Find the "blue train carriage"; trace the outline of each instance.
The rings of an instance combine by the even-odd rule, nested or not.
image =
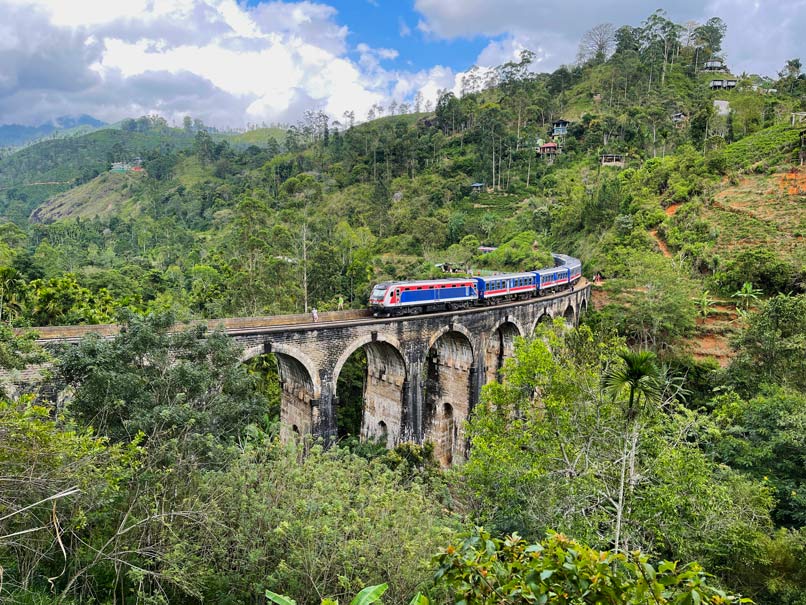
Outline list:
[[[522,272],[524,273],[503,274],[474,278],[477,283],[479,299],[487,304],[491,304],[505,300],[525,299],[534,296],[536,291],[536,277],[534,272]]]
[[[581,278],[581,261],[575,258],[566,255],[556,254],[552,254],[556,265],[551,268],[541,269],[534,272],[538,280],[538,294],[551,293],[567,288]]]
[[[578,259],[567,255],[559,254],[552,254],[556,265],[558,264],[569,269],[569,283],[574,283],[580,279],[582,275],[582,262]]]
[[[406,282],[386,282],[376,285],[372,292],[369,302],[370,308],[376,316],[416,313],[427,311],[446,310],[452,310],[466,308],[478,300],[478,288],[476,282],[471,279],[462,279],[429,280]]]

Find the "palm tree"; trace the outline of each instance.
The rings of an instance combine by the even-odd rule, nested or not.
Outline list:
[[[627,351],[619,354],[619,358],[623,361],[623,365],[611,369],[605,376],[605,387],[615,399],[626,389],[629,389],[628,408],[626,414],[628,422],[634,419],[642,396],[645,401],[658,399],[660,389],[658,381],[659,371],[656,362],[657,358],[654,353],[647,351],[633,352]]]
[[[628,405],[625,416],[629,431],[625,434],[621,470],[617,511],[615,543],[615,551],[619,550],[624,507],[626,471],[629,457],[631,472],[631,490],[633,485],[635,455],[638,443],[638,430],[634,421],[637,417],[640,410],[641,398],[647,403],[659,400],[661,392],[660,374],[654,353],[647,351],[635,352],[627,351],[619,354],[622,364],[609,370],[604,376],[604,388],[616,399],[628,388]]]
[[[24,284],[22,277],[15,269],[8,267],[0,268],[0,321],[2,321],[5,315],[11,321],[14,312],[20,310],[21,298],[21,289]]]

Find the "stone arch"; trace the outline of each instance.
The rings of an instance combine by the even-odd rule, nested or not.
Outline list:
[[[315,365],[307,355],[293,347],[279,343],[271,343],[269,347],[262,343],[245,349],[241,357],[242,362],[257,356],[272,353],[276,359],[280,384],[280,405],[281,439],[287,440],[295,435],[305,435],[315,433],[319,424],[319,401],[321,397],[321,381]]]
[[[307,367],[298,359],[288,354],[275,351],[274,353],[277,363],[281,389],[280,419],[281,423],[281,437],[285,440],[294,434],[306,435],[314,433],[319,423],[319,400],[314,381]]]
[[[373,342],[380,342],[387,343],[391,346],[403,357],[401,352],[402,348],[399,342],[395,337],[377,333],[375,338],[370,334],[365,335],[354,340],[345,349],[339,357],[334,367],[333,376],[333,385],[334,389],[339,375],[344,365],[351,355],[364,346]]]
[[[450,332],[456,332],[465,336],[471,348],[471,352],[475,351],[474,341],[474,337],[470,331],[464,326],[460,324],[453,324],[444,326],[434,333],[429,340],[428,347],[429,350],[433,348],[435,344],[441,337]]]
[[[493,329],[486,340],[484,355],[485,383],[500,381],[500,372],[503,367],[504,361],[514,355],[514,348],[515,338],[524,336],[523,328],[518,321],[510,317],[500,321]]]
[[[553,321],[553,317],[549,311],[544,308],[534,322],[531,328],[530,334],[534,334],[537,328],[538,324],[543,323],[550,323]]]
[[[311,378],[313,385],[313,398],[318,399],[321,395],[321,381],[315,365],[311,359],[304,353],[296,348],[281,344],[271,343],[268,351],[265,344],[256,345],[245,349],[241,356],[241,361],[243,362],[257,356],[269,353],[280,353],[285,355],[294,359],[304,366]]]
[[[472,385],[476,371],[471,336],[467,330],[443,329],[433,338],[426,357],[425,370],[425,389],[422,413],[423,441],[431,441],[435,447],[434,454],[441,465],[446,466],[458,460],[464,459],[466,454],[463,433],[463,424],[470,412]]]
[[[588,308],[588,304],[587,300],[584,296],[580,302],[579,309],[579,313],[580,317],[585,314],[587,313]]]
[[[377,334],[375,338],[370,334],[355,340],[344,350],[335,364],[332,382],[332,392],[336,394],[338,378],[344,365],[350,357],[361,348],[365,350],[367,358],[367,372],[364,387],[360,434],[361,440],[376,439],[385,439],[386,447],[392,447],[401,440],[409,419],[409,412],[405,408],[405,399],[408,382],[408,369],[398,341],[394,337]],[[336,414],[338,414],[338,400],[336,400]]]
[[[576,317],[575,310],[573,305],[569,303],[566,308],[563,314],[563,317],[567,326],[574,326],[576,322]]]

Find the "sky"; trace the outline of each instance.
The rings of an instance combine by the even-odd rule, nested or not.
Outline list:
[[[491,67],[516,58],[523,48],[536,52],[536,71],[550,71],[575,60],[578,41],[585,31],[600,23],[639,25],[655,8],[663,8],[677,23],[720,16],[728,26],[724,48],[730,71],[775,76],[788,58],[799,57],[806,63],[806,0],[689,0],[652,4],[639,0],[344,0],[307,1],[213,0],[0,0],[0,123],[41,124],[59,116],[87,114],[109,122],[156,112],[176,124],[187,114],[220,128],[241,128],[250,124],[293,123],[308,110],[321,110],[340,120],[348,110],[361,122],[373,105],[411,103],[418,92],[433,103],[440,89],[459,90],[463,73],[472,66]]]

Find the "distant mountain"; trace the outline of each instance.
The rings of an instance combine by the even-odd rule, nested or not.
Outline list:
[[[37,126],[30,126],[15,124],[8,124],[0,125],[0,147],[17,147],[26,145],[43,138],[55,135],[83,134],[97,128],[103,127],[107,124],[89,115],[84,114],[79,116],[63,116]]]

